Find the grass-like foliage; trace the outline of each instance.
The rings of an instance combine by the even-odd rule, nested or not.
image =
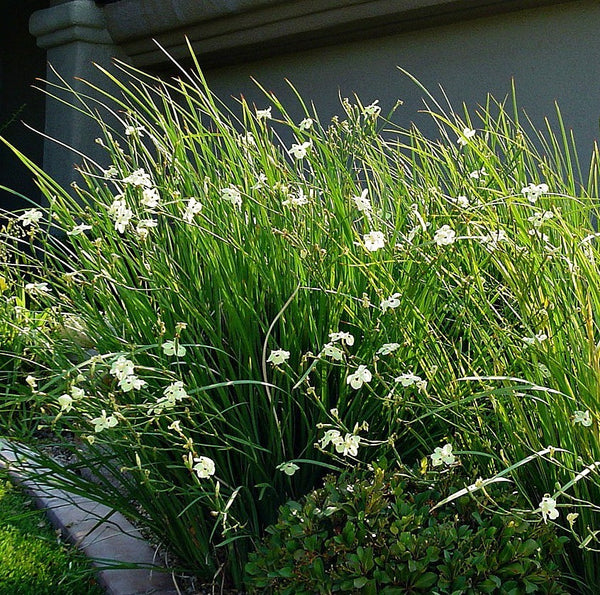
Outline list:
[[[35,510],[31,501],[8,481],[8,473],[0,468],[0,594],[5,595],[78,595],[82,593],[93,595],[99,595],[103,592],[94,579],[94,574],[89,562],[85,556],[64,544],[48,524],[42,511]]]
[[[573,144],[563,127],[530,138],[514,103],[491,100],[473,115],[442,107],[428,94],[429,112],[440,128],[435,140],[393,123],[377,105],[343,100],[341,116],[325,123],[299,95],[296,118],[269,92],[259,110],[242,101],[231,111],[209,91],[199,69],[166,81],[121,64],[122,76],[106,75],[122,92],[112,97],[95,87],[94,98],[71,89],[66,81],[55,86],[57,95],[71,94],[73,106],[98,121],[105,158],[100,164],[83,157],[77,184],[64,189],[15,149],[35,175],[49,207],[17,214],[3,232],[5,264],[23,266],[4,291],[27,295],[28,310],[53,313],[59,331],[41,334],[51,344],[35,351],[36,370],[12,392],[30,396],[29,410],[79,457],[59,481],[104,500],[145,524],[200,576],[220,575],[240,585],[247,555],[266,526],[275,521],[278,506],[313,489],[326,469],[389,454],[410,462],[432,454],[431,465],[463,465],[465,485],[476,491],[494,478],[514,480],[541,520],[562,521],[574,534],[568,563],[586,584],[597,585],[598,475],[598,424],[600,276],[594,218],[598,200],[598,152],[593,155],[588,181],[583,185]],[[96,484],[83,481],[76,467],[90,466],[98,476]]]
[[[27,269],[20,265],[26,265],[19,256],[14,254],[16,261],[11,258],[11,266],[6,266],[7,253],[0,245],[0,257],[4,263],[0,275],[0,435],[17,434],[22,438],[35,432],[36,424],[35,408],[31,408],[31,386],[27,383],[34,383],[34,377],[28,373],[38,371],[41,359],[37,357],[39,353],[53,348],[53,339],[61,332],[51,308],[31,304],[23,280],[23,274]],[[14,222],[3,232],[12,234]],[[15,230],[18,236],[20,230]]]

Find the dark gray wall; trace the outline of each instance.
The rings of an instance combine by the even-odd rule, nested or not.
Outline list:
[[[28,27],[29,17],[33,11],[47,7],[48,0],[17,0],[1,2],[2,12],[0,22],[0,128],[15,116],[14,120],[6,127],[0,133],[38,164],[42,164],[43,142],[41,137],[26,129],[20,121],[24,121],[39,130],[44,130],[44,109],[45,99],[42,93],[31,88],[37,77],[44,77],[46,68],[45,52],[36,47],[35,39],[29,34]],[[11,188],[34,200],[38,200],[38,193],[29,173],[5,146],[0,145],[0,185]],[[14,196],[7,192],[0,190],[0,208],[19,208],[27,205],[27,202]]]
[[[214,91],[224,98],[243,94],[260,107],[267,104],[250,80],[251,75],[281,98],[295,102],[285,82],[289,78],[306,99],[313,99],[324,119],[341,112],[339,96],[350,97],[356,92],[366,104],[378,98],[384,112],[392,107],[397,99],[405,100],[397,115],[403,124],[425,121],[416,111],[423,108],[422,94],[396,67],[403,66],[440,98],[438,85],[442,85],[454,106],[459,110],[464,100],[470,108],[485,101],[487,91],[502,99],[511,90],[511,78],[515,79],[520,106],[525,109],[537,125],[543,126],[545,116],[555,117],[554,101],[559,103],[567,126],[574,130],[583,160],[587,160],[598,134],[600,113],[600,2],[596,0],[581,0],[471,20],[312,50],[208,71],[207,76]]]
[[[400,99],[405,103],[397,112],[397,119],[407,127],[414,120],[422,127],[425,118],[417,112],[423,108],[422,93],[396,67],[403,66],[439,97],[438,85],[442,85],[455,108],[459,109],[463,101],[471,108],[485,102],[488,91],[500,99],[510,92],[512,79],[516,80],[519,102],[539,128],[544,125],[544,116],[554,117],[554,101],[560,104],[567,127],[574,129],[584,163],[598,134],[600,111],[600,0],[525,0],[523,4],[509,2],[512,12],[486,14],[468,7],[486,4],[481,0],[416,0],[404,3],[397,0],[398,5],[439,4],[461,7],[449,20],[421,20],[412,27],[369,27],[370,38],[343,37],[318,39],[325,46],[301,51],[295,37],[286,44],[279,43],[269,57],[250,46],[240,46],[248,32],[240,24],[230,39],[226,34],[222,50],[243,48],[234,65],[215,67],[216,62],[200,52],[197,59],[204,65],[211,88],[223,99],[242,95],[262,108],[267,103],[251,80],[252,76],[290,105],[296,102],[284,79],[291,80],[305,99],[314,101],[324,122],[341,111],[338,98],[358,94],[365,105],[378,98],[384,113]],[[135,37],[123,46],[114,46],[110,31],[116,27],[127,42],[128,24],[139,15],[142,6],[168,11],[176,6],[199,7],[191,0],[123,0],[99,9],[92,0],[51,0],[55,8],[37,14],[35,27],[40,45],[48,48],[48,59],[68,81],[77,75],[90,81],[98,74],[90,63],[110,64],[110,57],[127,51],[139,61],[145,54],[135,53],[137,40],[145,47],[149,40]],[[43,61],[27,31],[26,18],[43,0],[12,1],[5,10],[3,47],[16,48],[28,70],[20,70],[9,56],[2,56],[4,84],[0,96],[3,103],[16,98],[8,113],[27,100],[28,106],[24,116],[35,125],[41,125],[43,108],[41,96],[28,94],[27,87],[36,74],[43,71]],[[49,101],[45,131],[60,138],[87,154],[93,154],[95,136],[73,111]],[[67,186],[73,179],[73,154],[64,155],[48,142],[45,157],[46,170]],[[12,128],[10,132],[27,153],[40,160],[39,140],[21,129]],[[316,0],[256,0],[256,4],[317,6]],[[0,168],[13,185],[26,183],[16,178],[14,160],[6,168],[0,160]],[[164,34],[178,47],[187,29],[176,28]],[[296,21],[276,22],[269,31],[273,39],[278,38],[279,27]],[[253,20],[252,39],[265,31]],[[251,5],[253,0],[233,0],[221,4]],[[235,28],[228,13],[218,22]],[[146,62],[160,69],[171,62],[163,56],[163,63]],[[354,0],[347,5],[378,4],[373,2]],[[327,4],[343,5],[343,0],[330,0]],[[262,37],[261,45],[267,47],[270,39]],[[210,29],[214,24],[211,19],[202,25]],[[521,9],[534,3],[538,8]],[[495,6],[502,0],[489,0]],[[212,36],[220,39],[219,29]],[[271,18],[268,11],[261,18]]]

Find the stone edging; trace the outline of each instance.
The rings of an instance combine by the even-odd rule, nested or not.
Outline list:
[[[51,523],[90,558],[93,564],[99,568],[98,581],[109,595],[175,595],[179,593],[170,574],[156,564],[154,550],[143,538],[138,530],[122,515],[102,504],[81,496],[76,496],[57,488],[50,488],[33,479],[26,479],[22,469],[27,468],[27,474],[44,472],[43,468],[34,466],[26,457],[26,449],[22,447],[18,449],[5,440],[0,439],[0,465],[8,468],[10,476],[23,487],[34,500],[38,508],[45,510]],[[110,564],[138,564],[146,567],[141,569],[105,568]]]

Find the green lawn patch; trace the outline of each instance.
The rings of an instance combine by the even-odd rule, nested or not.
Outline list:
[[[92,595],[103,593],[96,581],[88,560],[70,545],[65,544],[47,522],[42,511],[35,509],[31,500],[9,481],[7,472],[0,468],[0,595],[80,595],[84,593]]]

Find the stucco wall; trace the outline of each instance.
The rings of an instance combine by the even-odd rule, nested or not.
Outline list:
[[[545,115],[554,118],[554,101],[560,104],[566,125],[574,130],[584,162],[597,136],[600,105],[600,4],[597,0],[406,0],[319,0],[229,0],[202,4],[189,0],[121,0],[101,8],[91,0],[52,0],[50,9],[33,15],[30,25],[39,45],[48,50],[48,58],[68,81],[76,76],[97,81],[98,73],[89,63],[92,58],[106,66],[116,54],[142,67],[163,70],[170,61],[153,46],[150,37],[132,26],[136,22],[152,22],[149,16],[174,13],[156,29],[157,37],[178,56],[185,48],[185,35],[190,35],[211,86],[224,99],[243,95],[261,107],[266,102],[251,80],[252,76],[291,106],[295,100],[284,79],[290,79],[306,100],[314,100],[323,121],[340,112],[339,97],[359,95],[365,104],[378,98],[384,112],[400,99],[404,102],[396,117],[407,126],[412,120],[427,128],[424,117],[417,112],[422,108],[422,94],[396,67],[403,66],[434,92],[440,83],[457,109],[463,101],[471,108],[485,101],[487,91],[502,99],[509,91],[514,77],[520,103],[537,126],[543,127]],[[96,150],[94,133],[60,104],[48,102],[46,132],[91,155]],[[46,170],[67,186],[75,177],[71,164],[81,159],[46,142],[44,162]],[[359,10],[371,11],[369,19],[363,19]],[[389,22],[381,21],[389,13]]]
[[[284,79],[289,78],[305,98],[313,98],[322,116],[327,117],[340,112],[338,97],[356,93],[367,103],[378,98],[385,112],[398,98],[405,101],[397,116],[406,123],[414,120],[423,123],[416,111],[422,108],[421,92],[395,68],[401,65],[434,92],[441,84],[456,108],[464,101],[471,107],[483,102],[488,91],[500,98],[510,91],[511,79],[515,78],[520,104],[537,124],[543,126],[544,115],[554,116],[554,101],[559,103],[565,122],[574,130],[582,154],[586,160],[598,133],[600,107],[600,3],[596,0],[581,0],[435,27],[332,47],[327,47],[208,71],[207,76],[214,90],[223,97],[244,95],[261,106],[266,102],[249,79],[254,77],[280,97],[293,99]]]

